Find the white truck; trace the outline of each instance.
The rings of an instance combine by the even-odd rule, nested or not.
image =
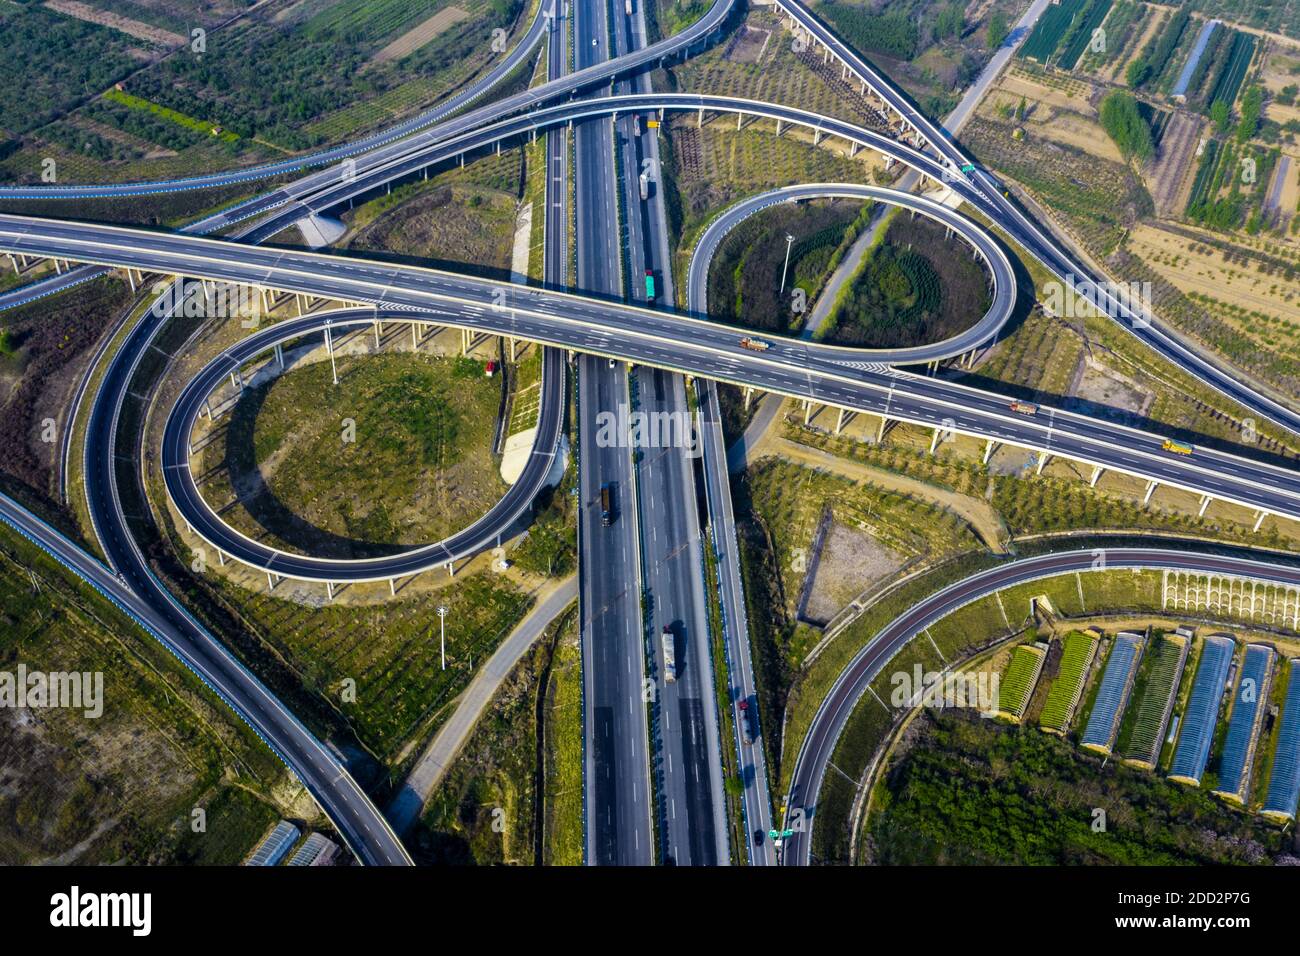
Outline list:
[[[665,626],[662,633],[662,643],[664,663],[664,680],[670,684],[676,681],[674,637],[673,633],[669,627]]]
[[[649,181],[648,172],[642,172],[639,177],[640,197],[642,201],[647,201],[649,194]]]

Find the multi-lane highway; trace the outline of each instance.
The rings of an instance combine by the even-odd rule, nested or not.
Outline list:
[[[657,677],[654,713],[662,860],[673,865],[720,865],[730,861],[717,709],[697,493],[690,408],[683,376],[641,365],[633,371],[634,408],[650,422],[668,425],[640,430],[642,443],[635,449],[646,626]],[[614,123],[615,148],[619,151],[629,298],[654,309],[659,303],[671,308],[675,298],[657,131],[649,126],[650,115],[620,115]],[[644,0],[614,10],[614,38],[618,53],[645,45]],[[650,92],[650,78],[643,73],[618,81],[615,93]],[[665,640],[673,645],[675,679],[666,681]]]
[[[653,788],[647,719],[646,658],[641,593],[640,516],[630,447],[597,424],[603,416],[616,416],[630,401],[628,370],[624,364],[586,356],[579,359],[580,613],[584,684],[584,735],[586,862],[591,865],[645,865],[654,862]],[[620,233],[619,197],[613,126],[608,116],[597,116],[574,124],[576,257],[575,286],[590,294],[618,300],[624,295]],[[611,54],[610,0],[574,0],[572,5],[575,66],[580,73],[608,62]]]
[[[893,365],[958,356],[994,338],[1015,299],[1009,265],[997,244],[963,216],[920,197],[852,193],[919,209],[962,234],[991,269],[993,306],[970,330],[945,343],[912,350],[853,351],[775,338],[759,349],[742,349],[732,329],[668,312],[623,305],[623,247],[614,225],[631,229],[627,263],[635,284],[649,267],[662,286],[669,271],[661,214],[627,196],[620,216],[614,150],[620,150],[626,189],[643,158],[657,159],[655,138],[615,132],[665,110],[733,111],[801,126],[883,152],[953,189],[1061,278],[1089,279],[1074,253],[1013,204],[987,170],[959,171],[969,160],[945,134],[795,0],[777,0],[798,25],[834,54],[924,142],[918,150],[849,123],[791,108],[724,97],[651,93],[642,76],[631,94],[541,106],[569,92],[603,93],[610,80],[713,37],[731,9],[731,0],[720,0],[682,35],[609,59],[608,43],[629,37],[610,28],[606,0],[585,0],[574,7],[577,71],[564,77],[554,36],[548,83],[441,123],[523,62],[548,26],[565,18],[544,0],[525,37],[483,81],[424,115],[334,150],[261,168],[167,183],[0,188],[0,198],[110,197],[228,184],[322,163],[344,161],[195,224],[193,232],[222,229],[270,213],[239,233],[247,241],[264,241],[311,213],[323,213],[386,183],[496,143],[576,122],[578,287],[605,300],[510,288],[442,273],[120,229],[0,216],[0,249],[58,259],[236,282],[374,306],[337,314],[338,320],[363,326],[378,316],[513,335],[587,354],[578,364],[583,464],[581,550],[593,572],[583,591],[587,609],[630,636],[603,673],[592,669],[601,657],[584,628],[584,691],[587,695],[589,862],[645,862],[652,849],[644,708],[636,705],[646,647],[640,617],[640,566],[674,566],[649,589],[673,593],[672,604],[692,605],[690,576],[645,542],[645,515],[662,505],[667,526],[694,492],[686,472],[644,464],[637,478],[655,484],[655,502],[642,511],[627,449],[600,448],[593,415],[629,398],[621,358],[636,362],[640,395],[654,395],[661,411],[679,410],[677,373],[700,375],[931,427],[939,434],[974,435],[1121,472],[1255,509],[1258,515],[1300,516],[1300,478],[1284,465],[1200,448],[1189,456],[1171,454],[1158,436],[1046,407],[1027,415],[1012,411],[1000,396],[898,371]],[[141,600],[195,642],[212,641],[155,580],[124,524],[112,466],[112,439],[122,393],[140,356],[162,324],[155,316],[140,323],[114,360],[93,406],[87,449],[87,491],[104,551]],[[331,562],[276,552],[231,531],[198,497],[167,481],[174,500],[202,537],[225,553],[276,574],[331,582],[391,578],[444,564],[453,551],[440,545],[364,562]],[[1289,427],[1300,427],[1300,414],[1240,383],[1102,287],[1100,305],[1148,345],[1259,414]],[[726,611],[744,605],[734,567],[728,572],[725,467],[706,467],[706,488],[723,586],[729,657],[744,653],[737,692],[749,695],[743,617]],[[553,288],[568,279],[556,263],[566,262],[562,160],[550,148],[565,141],[548,135],[547,281]],[[188,429],[208,392],[192,381],[168,424],[164,469],[179,480],[188,474]],[[699,251],[701,304],[708,259],[727,230],[768,203],[817,194],[811,186],[776,191],[728,210],[703,237]],[[550,350],[542,426],[560,427],[563,362]],[[84,268],[0,297],[1,307],[83,281],[96,271]],[[523,500],[525,487],[464,533],[464,554]],[[768,796],[746,782],[747,826],[761,829]],[[300,775],[312,775],[310,747],[289,734],[287,759]],[[599,519],[601,486],[616,487],[618,519],[608,525]],[[604,830],[594,812],[598,767],[606,772]],[[765,781],[761,747],[738,742],[742,756]],[[822,770],[814,754],[804,772],[812,806]],[[366,801],[342,827],[366,831],[373,809]],[[834,718],[817,715],[826,749],[838,736]],[[258,341],[223,357],[237,364],[257,357]],[[349,811],[348,781],[323,797]],[[291,337],[319,330],[306,319],[282,324]],[[602,685],[622,711],[596,715]],[[702,411],[717,413],[711,381],[700,390]],[[358,850],[363,860],[383,861],[384,850]],[[218,360],[203,373],[219,379],[227,368]],[[796,837],[786,858],[808,850]],[[608,760],[592,765],[603,739]],[[901,630],[882,647],[907,640]]]
[[[507,335],[749,386],[930,427],[942,433],[973,435],[1116,471],[1254,509],[1261,515],[1300,516],[1300,475],[1290,468],[1201,446],[1188,456],[1165,450],[1163,436],[1045,406],[1035,414],[1018,414],[1003,397],[949,382],[904,373],[826,344],[771,338],[767,350],[746,349],[732,328],[679,314],[552,291],[510,286],[429,270],[296,251],[256,249],[221,241],[107,226],[0,216],[0,248],[173,274],[203,274],[217,279],[420,313],[423,320]],[[390,576],[357,566],[338,580],[360,580]]]
[[[1066,573],[1093,573],[1100,567],[1110,570],[1139,569],[1170,570],[1241,576],[1300,587],[1300,564],[1229,549],[1210,549],[1198,542],[1186,542],[1181,548],[1167,547],[1078,550],[1014,560],[970,576],[941,589],[896,618],[871,639],[841,673],[820,706],[796,758],[787,799],[786,824],[794,823],[797,811],[803,812],[803,822],[782,848],[782,863],[804,865],[811,863],[812,837],[820,788],[838,741],[858,701],[892,658],[914,636],[960,607],[1014,585]]]

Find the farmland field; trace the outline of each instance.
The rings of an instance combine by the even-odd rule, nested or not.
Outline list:
[[[1160,750],[1165,721],[1172,696],[1177,686],[1187,646],[1186,640],[1176,636],[1164,635],[1154,642],[1144,658],[1135,691],[1137,706],[1131,709],[1132,717],[1126,714],[1125,726],[1122,727],[1117,749],[1128,759],[1142,766],[1153,767]]]
[[[1041,716],[1040,724],[1044,729],[1064,733],[1073,716],[1083,689],[1084,680],[1096,652],[1097,640],[1092,635],[1078,631],[1070,631],[1063,639],[1063,652],[1057,675],[1050,688]]]
[[[1019,50],[1018,56],[1045,64],[1050,60],[1062,38],[1070,26],[1075,16],[1083,9],[1088,0],[1063,0],[1058,4],[1050,5],[1039,19],[1034,29]]]
[[[1090,0],[1089,4],[1075,19],[1066,35],[1062,39],[1063,48],[1055,64],[1062,69],[1073,70],[1092,40],[1095,30],[1101,26],[1111,8],[1111,0]]]
[[[1012,652],[1011,657],[1000,686],[999,712],[1005,714],[1018,722],[1023,715],[1042,669],[1045,655],[1041,649],[1030,645],[1018,645]]]
[[[1256,39],[1253,34],[1234,32],[1232,44],[1223,68],[1211,89],[1207,102],[1212,105],[1216,102],[1225,102],[1230,108],[1235,101],[1255,51]]]

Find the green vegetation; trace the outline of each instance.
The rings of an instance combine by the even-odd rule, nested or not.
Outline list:
[[[1146,162],[1154,156],[1154,146],[1150,127],[1139,111],[1137,100],[1132,94],[1122,90],[1114,90],[1105,96],[1101,103],[1099,112],[1101,124],[1118,148],[1126,161]]]
[[[1050,61],[1062,38],[1075,20],[1088,6],[1090,0],[1060,0],[1062,2],[1048,6],[1039,19],[1033,30],[1021,46],[1017,56],[1028,59],[1044,64]]]
[[[955,711],[930,711],[921,716],[922,732],[906,752],[898,755],[875,794],[866,829],[868,862],[882,864],[1089,865],[1144,865],[1264,863],[1283,852],[1284,836],[1255,818],[1230,811],[1203,790],[1179,787],[1150,774],[1080,753],[1058,737],[976,719]],[[1093,829],[1095,807],[1105,811],[1105,830]]]
[[[1254,53],[1257,38],[1252,34],[1235,31],[1232,44],[1223,68],[1212,87],[1208,99],[1211,104],[1222,102],[1231,107],[1235,100]]]
[[[793,311],[794,289],[802,290],[807,309],[811,309],[823,283],[869,218],[869,206],[851,201],[837,201],[802,204],[781,204],[750,217],[726,237],[711,263],[708,287],[710,317],[728,319],[751,328],[786,334],[800,329],[807,311]],[[796,237],[789,249],[789,269],[785,265],[787,250],[786,234]],[[781,294],[779,286],[783,270],[787,272],[785,293]]]
[[[1059,43],[1062,51],[1056,61],[1058,67],[1065,70],[1073,70],[1092,39],[1095,30],[1102,24],[1111,8],[1112,0],[1089,0],[1085,7],[1075,16],[1069,30]]]
[[[996,50],[1001,47],[1009,34],[1009,27],[1006,14],[1002,10],[998,9],[993,11],[990,15],[986,31],[986,45],[989,50]]]
[[[547,865],[579,866],[583,859],[583,799],[582,677],[581,658],[576,615],[570,615],[560,626],[546,691],[544,772],[545,776],[545,840],[543,862]]]
[[[137,67],[137,61],[127,54],[127,38],[113,30],[59,14],[35,4],[20,5],[0,3],[0,88],[9,92],[0,103],[0,155],[4,155],[5,133],[18,135],[34,130],[76,106],[83,99],[98,94]]]
[[[868,53],[882,53],[908,61],[916,55],[921,38],[919,28],[906,11],[892,9],[886,12],[872,12],[862,7],[840,3],[820,3],[816,12],[827,19],[840,37],[853,46]]]
[[[85,672],[102,674],[102,716],[90,719],[78,708],[0,709],[0,735],[5,741],[0,771],[7,783],[0,797],[0,858],[11,864],[54,863],[82,865],[237,864],[277,813],[268,795],[286,782],[282,765],[266,747],[180,663],[100,595],[6,528],[0,534],[0,670],[12,673],[22,664],[31,672]],[[207,813],[207,832],[193,833],[190,824],[195,807]]]
[[[214,136],[218,139],[227,142],[237,142],[238,138],[235,134],[223,131],[217,134],[211,123],[207,123],[150,101],[116,89],[111,89],[104,94],[104,100],[118,104],[133,110],[142,110],[201,136]]]
[[[430,799],[412,839],[413,853],[420,863],[439,865],[537,865],[554,861],[546,851],[563,837],[571,837],[576,822],[581,857],[581,768],[578,764],[578,817],[573,819],[570,805],[563,817],[552,812],[554,762],[558,755],[551,753],[547,741],[556,741],[550,721],[558,717],[553,706],[551,685],[562,646],[574,644],[576,615],[570,612],[549,628],[525,654],[504,681]],[[580,721],[580,706],[575,701],[572,718]],[[564,827],[565,833],[551,833],[551,826]]]
[[[486,378],[481,363],[467,358],[440,359],[427,355],[390,352],[341,360],[338,386],[332,384],[331,362],[318,360],[243,390],[223,436],[202,451],[203,468],[224,473],[205,484],[205,493],[217,508],[236,498],[239,503],[226,517],[239,528],[272,535],[280,545],[311,553],[355,557],[438,541],[484,514],[505,492],[492,448],[501,397],[500,378]],[[404,330],[386,330],[389,336],[407,336]],[[369,337],[369,328],[352,334]]]
[[[1148,766],[1154,766],[1163,742],[1161,737],[1170,701],[1176,689],[1187,642],[1183,638],[1161,635],[1150,644],[1144,656],[1133,694],[1137,707],[1130,705],[1122,723],[1116,749],[1127,758]]]
[[[999,712],[1007,715],[1017,722],[1023,716],[1043,667],[1045,655],[1041,649],[1031,645],[1021,644],[1013,649],[999,688]]]
[[[889,224],[883,240],[864,261],[851,284],[843,290],[832,315],[833,324],[824,338],[839,344],[879,347],[903,347],[939,341],[966,329],[988,306],[987,282],[981,264],[972,258],[963,240],[947,235],[945,228],[928,218],[897,215]]]
[[[1250,140],[1256,133],[1262,112],[1263,104],[1263,87],[1253,84],[1242,97],[1240,109],[1240,120],[1236,135],[1237,143],[1243,144]]]
[[[1062,639],[1063,650],[1057,673],[1049,689],[1040,718],[1040,726],[1045,730],[1062,733],[1066,731],[1081,697],[1086,677],[1096,651],[1097,640],[1093,635],[1079,631],[1071,631]]]
[[[1186,8],[1180,8],[1175,13],[1138,57],[1130,62],[1126,70],[1126,82],[1131,89],[1138,89],[1159,78],[1169,64],[1174,50],[1178,45],[1191,18]]]

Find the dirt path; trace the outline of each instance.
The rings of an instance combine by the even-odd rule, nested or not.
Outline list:
[[[940,488],[930,484],[866,464],[839,457],[825,451],[807,446],[769,432],[763,441],[750,451],[747,461],[752,464],[760,457],[768,455],[827,471],[854,481],[864,481],[926,501],[951,511],[967,522],[986,546],[996,554],[1006,553],[1007,531],[997,511],[986,501]]]

